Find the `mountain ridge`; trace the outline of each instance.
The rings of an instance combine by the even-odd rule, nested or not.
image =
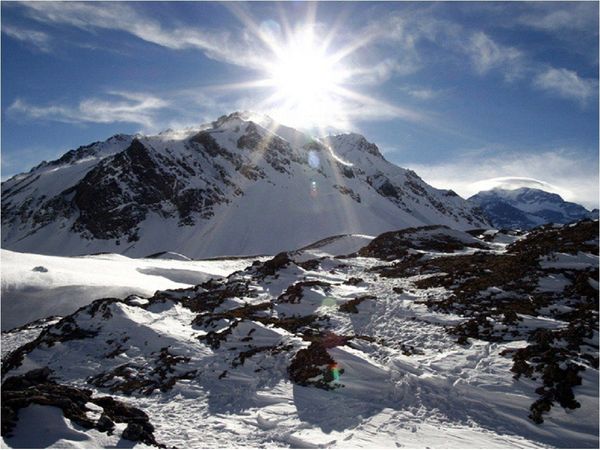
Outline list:
[[[497,227],[510,229],[514,228],[529,229],[548,223],[557,223],[564,224],[588,218],[597,218],[597,210],[591,211],[576,203],[566,201],[558,194],[535,188],[525,187],[514,189],[495,188],[487,191],[482,191],[472,196],[468,200],[478,205],[484,212],[492,224]]]
[[[3,230],[2,248],[63,256],[108,251],[136,257],[166,251],[182,253],[194,258],[245,254],[274,253],[289,248],[297,248],[331,235],[356,233],[373,234],[413,226],[439,224],[461,229],[479,228],[486,223],[478,210],[454,193],[429,186],[414,172],[389,163],[376,146],[358,134],[344,134],[317,139],[264,117],[254,122],[247,113],[235,112],[202,127],[147,136],[115,135],[106,141],[92,144],[67,153],[57,160],[39,165],[28,173],[14,177],[2,184]],[[256,122],[268,123],[268,129]]]

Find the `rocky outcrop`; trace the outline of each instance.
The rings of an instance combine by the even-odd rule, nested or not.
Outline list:
[[[95,428],[99,431],[112,434],[115,428],[115,423],[127,423],[126,427],[122,434],[122,438],[152,446],[165,447],[156,441],[153,434],[154,428],[149,419],[148,415],[141,410],[109,397],[94,397],[91,390],[77,388],[58,384],[51,379],[51,371],[45,368],[30,371],[22,375],[8,378],[2,383],[2,437],[9,437],[18,420],[20,410],[31,405],[37,405],[52,406],[61,409],[64,416],[85,429]],[[89,413],[96,412],[89,408],[90,404],[96,405],[102,411],[99,419],[91,419]]]
[[[472,338],[493,342],[508,342],[525,338],[529,344],[524,348],[504,351],[504,355],[512,357],[514,362],[512,369],[516,377],[524,376],[538,381],[541,385],[535,392],[541,397],[531,405],[530,418],[537,423],[543,423],[543,415],[556,403],[568,409],[579,408],[572,389],[581,383],[579,372],[586,369],[577,361],[588,361],[593,367],[598,368],[598,353],[589,345],[598,327],[598,290],[592,286],[598,283],[598,268],[585,265],[561,268],[541,263],[553,261],[559,255],[577,255],[582,252],[598,256],[598,221],[583,221],[573,225],[561,227],[544,226],[533,230],[522,239],[508,246],[506,254],[499,254],[482,251],[467,255],[449,255],[431,259],[418,257],[404,258],[390,266],[382,266],[374,268],[382,277],[401,278],[417,275],[430,275],[413,282],[418,289],[446,288],[449,295],[429,299],[422,302],[431,309],[464,317],[467,319],[448,330],[458,338],[458,343],[467,346]],[[567,323],[566,327],[554,330],[541,328],[532,330],[521,324],[526,316],[532,317],[545,316],[555,321]],[[538,290],[540,279],[561,276],[567,283],[563,290],[547,292]],[[376,249],[385,249],[380,242],[362,253],[376,254]],[[389,254],[384,250],[383,259]]]
[[[367,246],[361,249],[358,254],[365,257],[372,257],[385,260],[394,260],[408,255],[411,250],[423,250],[450,253],[468,248],[481,249],[485,249],[489,248],[487,244],[480,240],[472,238],[468,233],[462,233],[444,226],[425,226],[427,227],[410,228],[381,234],[370,242]]]

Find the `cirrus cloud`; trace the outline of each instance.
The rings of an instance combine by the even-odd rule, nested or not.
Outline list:
[[[597,96],[598,90],[598,81],[594,79],[580,77],[576,72],[563,68],[559,69],[551,68],[537,75],[534,81],[534,85],[538,88],[547,91],[552,94],[569,99],[573,99],[583,104]]]
[[[529,26],[536,29],[552,32],[561,31],[587,31],[591,30],[598,34],[598,6],[597,2],[568,2],[552,4],[552,9],[548,8],[548,4],[541,2],[537,5],[535,2],[527,5],[531,10],[521,15],[517,20],[518,23]]]
[[[528,186],[559,193],[565,200],[577,202],[589,208],[597,208],[599,203],[598,192],[599,175],[598,170],[598,156],[585,156],[572,150],[560,149],[529,153],[514,151],[506,151],[496,156],[474,152],[460,159],[440,164],[416,164],[410,165],[424,180],[438,188],[451,188],[465,198],[472,196],[483,189],[489,189],[503,183],[517,187]]]
[[[89,98],[81,100],[77,105],[47,105],[41,106],[33,105],[22,99],[15,100],[6,110],[7,114],[35,119],[39,119],[69,123],[109,123],[122,122],[138,124],[149,128],[154,127],[156,113],[170,104],[166,101],[152,95],[142,93],[115,91],[108,92],[108,98]]]
[[[6,36],[25,43],[42,52],[48,53],[52,50],[50,36],[45,32],[3,24],[1,30]]]

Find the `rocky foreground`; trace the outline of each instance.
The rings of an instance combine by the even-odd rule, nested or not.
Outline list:
[[[197,447],[250,446],[332,447],[341,446],[477,447],[542,446],[598,448],[598,221],[585,221],[570,225],[540,227],[526,234],[481,230],[465,233],[436,225],[382,234],[357,252],[334,257],[313,248],[281,254],[223,278],[215,278],[189,289],[159,291],[149,299],[136,296],[100,299],[59,320],[53,317],[34,340],[40,322],[3,334],[3,346],[14,347],[2,360],[2,434],[5,446],[22,447],[26,427],[35,417],[54,417],[64,426],[64,436],[57,432],[44,445],[66,445],[76,432],[79,445]],[[16,348],[25,332],[32,340]]]

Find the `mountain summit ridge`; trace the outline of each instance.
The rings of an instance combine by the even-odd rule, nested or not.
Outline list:
[[[467,199],[480,207],[494,226],[501,228],[511,228],[530,229],[546,223],[556,223],[563,224],[589,218],[597,218],[597,210],[591,211],[576,203],[566,201],[558,194],[535,188],[524,187],[513,189],[496,188],[486,191],[482,191]]]
[[[16,176],[2,184],[2,246],[7,249],[65,256],[109,251],[136,257],[164,251],[178,252],[195,258],[230,255],[273,253],[289,248],[296,248],[332,235],[359,233],[372,235],[400,228],[437,224],[463,229],[483,227],[486,222],[476,208],[451,192],[430,187],[413,172],[399,167],[387,161],[376,146],[357,134],[344,134],[318,139],[262,116],[254,122],[249,113],[236,112],[219,118],[210,124],[184,130],[171,130],[155,135],[119,135],[67,153],[57,160],[40,165],[28,173]]]

